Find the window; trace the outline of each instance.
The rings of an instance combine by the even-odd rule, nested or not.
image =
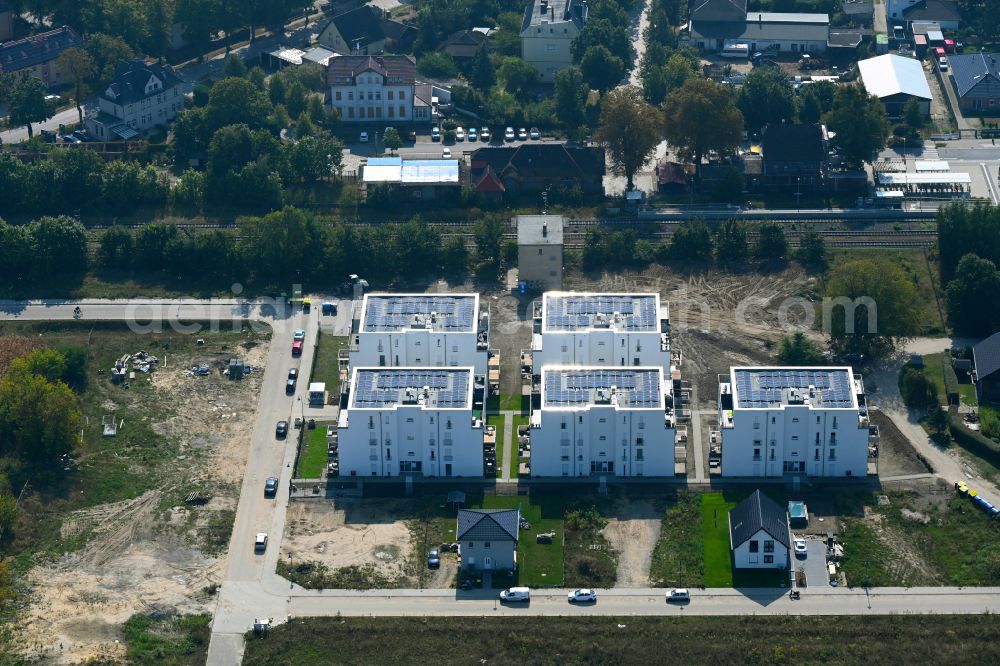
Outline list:
[[[817,432],[816,435],[815,440],[815,444],[820,444],[820,433]]]
[[[774,555],[764,555],[763,560],[764,564],[769,564],[773,563],[774,559]]]
[[[753,460],[758,461],[762,458],[761,457],[760,448],[754,448],[753,453]]]
[[[377,100],[381,100],[381,91],[376,91],[375,95],[375,99]]]
[[[837,418],[835,415],[833,418],[832,429],[837,429]]]
[[[492,542],[487,541],[485,542],[484,543],[484,548],[490,548],[490,543]]]
[[[774,553],[774,540],[764,540],[764,553]]]
[[[569,455],[561,455],[560,458],[561,461],[569,461],[570,457]]]
[[[406,100],[405,91],[400,90],[398,94],[398,99],[401,101]]]
[[[836,450],[831,448],[829,451],[829,460],[831,461],[835,461],[836,459]]]
[[[414,421],[413,417],[408,417],[406,420],[407,423],[413,423]]]
[[[820,449],[815,449],[814,455],[814,459],[815,461],[819,461],[820,457]]]
[[[644,459],[643,449],[641,448],[637,448],[636,451],[636,461],[643,461]]]
[[[474,548],[474,542],[469,542],[468,544],[468,548]]]
[[[393,96],[394,94],[392,90],[389,90],[387,93],[387,100],[391,101],[393,100]]]
[[[567,429],[567,425],[566,422],[561,422],[560,424],[560,428],[561,430],[565,430]]]
[[[792,423],[797,423],[799,422],[799,418],[797,417],[793,417],[792,421],[794,422]]]
[[[374,427],[373,418],[374,417],[370,416],[369,417],[368,425],[369,429],[373,429]]]
[[[400,118],[404,118],[406,116],[405,107],[401,105],[399,107],[399,116]]]
[[[351,102],[354,98],[353,91],[348,91],[347,95],[347,99]]]
[[[751,540],[749,543],[749,553],[755,553],[759,552],[759,542],[756,540]]]
[[[607,437],[603,435],[599,437],[600,442],[601,441],[606,441]]]
[[[637,437],[636,440],[636,444],[640,446],[643,445],[644,441],[644,438],[642,437]]]

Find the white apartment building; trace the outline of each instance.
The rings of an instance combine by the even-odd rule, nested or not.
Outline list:
[[[398,366],[427,367],[473,367],[477,376],[486,376],[489,341],[489,311],[481,307],[479,294],[473,293],[459,294],[366,294],[362,302],[360,316],[355,322],[355,329],[350,350],[351,367],[387,367]]]
[[[672,384],[666,380],[662,367],[617,368],[548,366],[542,369],[540,408],[532,410],[530,427],[531,455],[531,477],[592,477],[673,476],[676,433],[673,410]]]
[[[562,285],[563,269],[563,231],[564,217],[559,215],[518,215],[516,219],[518,242],[518,281],[523,284],[524,289],[560,289]]]
[[[418,88],[429,90],[430,86],[418,86],[415,81],[416,63],[414,56],[402,55],[367,56],[344,55],[330,60],[327,66],[327,82],[330,87],[329,103],[339,112],[342,123],[372,123],[386,121],[395,121],[399,123],[431,122],[431,99],[425,99],[418,94]]]
[[[348,406],[341,411],[338,424],[340,473],[345,476],[394,477],[404,475],[421,475],[425,477],[483,477],[483,424],[473,413],[473,368],[399,368],[357,367],[352,371]]]
[[[863,382],[860,375],[854,375],[850,367],[732,367],[728,377],[720,376],[719,399],[719,422],[722,439],[721,474],[728,477],[780,477],[787,474],[801,474],[817,477],[866,477],[870,437],[869,422]]]
[[[554,83],[555,73],[573,66],[572,47],[573,41],[584,27],[588,16],[588,6],[584,0],[531,0],[524,13],[521,31],[522,58],[538,71],[540,81],[547,83]]]
[[[85,124],[89,133],[100,141],[113,141],[135,138],[142,132],[157,126],[167,126],[184,107],[183,80],[169,67],[136,59],[120,65],[113,80],[98,96],[98,107],[88,108]]]
[[[545,292],[540,306],[534,309],[534,328],[531,351],[534,374],[550,365],[611,366],[657,366],[664,369],[670,380],[671,358],[669,339],[669,313],[666,305],[661,305],[659,294],[592,293],[572,292]]]

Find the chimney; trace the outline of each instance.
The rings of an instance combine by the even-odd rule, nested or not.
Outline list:
[[[550,14],[553,21],[554,21],[555,18],[554,13],[554,7],[550,7]]]
[[[542,234],[543,238],[547,237],[547,223],[543,221],[542,230]]]

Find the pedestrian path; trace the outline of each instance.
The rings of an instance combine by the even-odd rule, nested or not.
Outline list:
[[[513,451],[510,447],[517,447],[517,443],[513,436],[513,421],[518,412],[507,410],[501,412],[504,416],[503,449],[501,453],[498,449],[498,459],[497,464],[501,466],[501,480],[509,482],[512,478],[508,461]],[[517,480],[516,469],[513,479]]]

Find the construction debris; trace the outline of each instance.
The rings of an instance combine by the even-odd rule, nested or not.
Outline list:
[[[144,351],[140,351],[134,354],[129,354],[123,355],[120,359],[115,362],[115,366],[111,370],[112,382],[119,383],[125,380],[126,376],[133,377],[135,371],[146,373],[152,372],[156,370],[160,361],[157,357],[150,354]]]

